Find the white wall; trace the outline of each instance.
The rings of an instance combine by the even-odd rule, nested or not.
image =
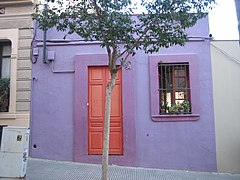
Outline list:
[[[213,74],[213,82],[214,100],[215,122],[216,143],[217,157],[217,164],[219,172],[223,172],[240,173],[240,47],[238,41],[212,41],[211,44],[212,68]]]

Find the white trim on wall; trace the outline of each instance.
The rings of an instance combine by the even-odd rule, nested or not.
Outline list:
[[[19,31],[19,29],[3,29],[5,30],[0,30],[0,41],[3,40],[10,40],[11,42],[11,52],[10,79],[10,97],[9,112],[1,112],[0,115],[0,119],[15,119],[16,117],[16,98],[17,80],[17,68],[18,50]]]
[[[34,0],[1,0],[0,5],[5,5],[20,4],[33,4],[34,2]]]

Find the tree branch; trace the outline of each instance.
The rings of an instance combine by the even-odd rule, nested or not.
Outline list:
[[[136,46],[144,36],[145,36],[152,25],[153,24],[154,24],[157,19],[158,16],[155,16],[154,20],[149,23],[150,24],[146,27],[145,27],[144,31],[140,37],[136,40],[130,49],[127,49],[121,53],[120,54],[118,57],[118,58],[122,56],[127,52],[129,53],[127,55],[124,59],[125,62],[126,60],[129,56],[130,54]]]

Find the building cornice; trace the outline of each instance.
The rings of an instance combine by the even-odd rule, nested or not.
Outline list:
[[[0,6],[3,5],[12,5],[27,4],[33,4],[34,2],[34,0],[1,0],[0,2]]]
[[[14,21],[16,19],[22,19],[29,18],[32,14],[34,12],[31,12],[27,13],[19,13],[9,14],[5,15],[7,14],[4,15],[0,15],[0,20],[12,20],[14,17]]]

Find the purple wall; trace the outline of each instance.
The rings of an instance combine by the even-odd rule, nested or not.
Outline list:
[[[212,95],[212,90],[211,67],[209,53],[209,45],[207,41],[200,42],[192,42],[187,44],[184,48],[172,49],[161,51],[161,54],[175,54],[196,53],[198,58],[199,82],[194,82],[200,84],[199,94],[200,102],[199,110],[200,118],[196,121],[168,122],[153,122],[151,116],[151,110],[149,96],[151,95],[150,88],[144,88],[149,86],[149,75],[152,72],[143,75],[143,71],[148,71],[147,62],[140,58],[143,56],[136,57],[141,61],[136,61],[136,69],[137,73],[136,77],[137,91],[137,98],[137,137],[137,157],[139,166],[164,168],[171,169],[181,169],[207,171],[216,171],[216,162],[214,128],[214,123]],[[145,155],[149,153],[149,157]]]
[[[88,66],[107,66],[108,63],[107,58],[107,54],[97,54],[83,54],[75,56],[75,89],[74,100],[75,104],[74,131],[74,161],[92,163],[101,163],[101,156],[92,155],[88,155],[88,118],[88,109],[87,105],[88,99]],[[109,157],[109,161],[111,164],[115,164],[132,166],[136,166],[136,148],[135,113],[135,80],[134,71],[122,70],[122,104],[124,104],[122,108],[123,110],[123,156],[116,156],[112,155]]]
[[[154,122],[151,117],[151,112],[150,99],[151,95],[150,86],[149,55],[139,52],[134,57],[132,61],[134,65],[130,72],[123,71],[123,98],[124,136],[124,157],[120,158],[116,157],[111,158],[110,163],[125,165],[130,165],[146,167],[154,167],[166,169],[184,169],[202,171],[216,171],[216,162],[212,86],[210,54],[209,41],[197,38],[188,42],[185,47],[180,47],[176,46],[168,49],[163,49],[154,55],[179,54],[195,54],[197,57],[197,61],[199,76],[199,110],[200,118],[195,121],[169,122]],[[47,51],[55,51],[56,55],[54,66],[55,70],[75,70],[75,73],[53,73],[51,70],[51,64],[42,64],[42,43],[36,41],[36,47],[40,49],[37,63],[32,65],[32,77],[37,78],[32,83],[31,126],[31,157],[50,159],[97,163],[101,161],[99,157],[91,157],[87,155],[87,136],[87,117],[86,110],[84,106],[84,100],[87,96],[86,81],[84,70],[87,66],[96,65],[100,65],[99,60],[102,54],[106,54],[105,49],[100,48],[97,43],[55,42],[48,43]],[[208,37],[208,19],[200,20],[197,26],[189,30],[189,35],[196,37]],[[62,39],[65,33],[57,33],[54,29],[48,32],[48,40]],[[36,40],[42,40],[42,33],[38,29]],[[133,82],[129,92],[127,88],[130,82]],[[71,39],[79,38],[73,35],[67,38]],[[82,56],[86,63],[83,67]],[[130,75],[130,81],[128,81],[128,75]],[[106,64],[105,60],[101,65]],[[89,62],[85,61],[89,57]]]

